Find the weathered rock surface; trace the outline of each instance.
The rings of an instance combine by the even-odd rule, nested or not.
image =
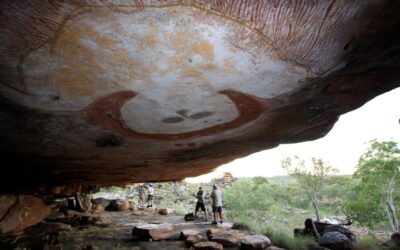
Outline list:
[[[198,230],[188,229],[187,230],[183,230],[181,233],[181,239],[185,240],[185,245],[189,247],[199,242],[206,241],[206,239]]]
[[[12,193],[18,190],[33,190],[61,195],[83,186],[120,184],[136,182],[176,180],[205,173],[224,163],[260,150],[275,147],[279,144],[311,140],[324,136],[332,127],[340,115],[359,107],[375,96],[400,86],[400,1],[383,0],[327,1],[178,0],[92,1],[60,0],[56,1],[21,0],[17,1],[2,1],[0,5],[0,148],[0,155],[4,162],[14,162],[0,177],[0,193]]]
[[[154,208],[144,208],[140,207],[131,214],[141,216],[147,216],[154,215],[158,213],[158,209]]]
[[[111,211],[127,211],[131,209],[131,204],[127,201],[118,199],[116,200],[111,200],[108,206],[104,208],[106,209],[104,210]]]
[[[207,230],[207,234],[209,238],[210,242],[211,241],[217,242],[221,244],[225,247],[232,247],[238,245],[243,237],[243,234],[237,230],[232,230],[224,228],[217,228],[213,229],[213,228]]]
[[[174,235],[173,226],[172,224],[168,223],[162,223],[158,224],[148,224],[138,225],[133,228],[132,233],[133,236],[137,236],[142,239],[149,239],[157,241],[158,240],[168,239]]]
[[[91,210],[92,206],[91,199],[91,195],[89,194],[79,193],[75,195],[75,199],[77,204],[76,205],[77,209],[82,212],[87,212]]]
[[[241,241],[241,249],[250,250],[260,249],[264,249],[271,245],[271,243],[268,237],[261,235],[253,235],[249,236],[244,236],[242,240]]]
[[[200,242],[206,241],[205,237],[201,235],[189,235],[185,240],[185,245],[189,247],[192,246],[197,243]]]
[[[181,233],[181,239],[186,239],[188,237],[192,235],[199,235],[200,233],[200,231],[191,229],[186,229],[188,230],[183,230]]]
[[[100,205],[105,208],[109,206],[109,205],[112,200],[103,198],[95,198],[97,199],[92,199],[92,204],[95,205],[99,204]]]
[[[158,213],[161,215],[166,215],[174,213],[174,210],[170,208],[160,208],[159,210],[158,208]]]
[[[337,231],[331,231],[333,232],[328,232],[323,234],[321,238],[319,239],[318,243],[320,246],[328,248],[332,250],[350,250],[354,248],[353,242],[349,239],[343,234]]]
[[[28,195],[0,195],[0,233],[16,233],[20,232],[24,229],[37,223],[43,220],[51,211],[51,207],[44,204],[42,200],[36,197]]]
[[[105,210],[105,208],[100,204],[93,204],[92,207],[92,211],[94,212],[98,212],[98,213],[106,211]]]
[[[199,242],[195,244],[194,243],[193,248],[195,250],[223,250],[223,245],[216,242]]]

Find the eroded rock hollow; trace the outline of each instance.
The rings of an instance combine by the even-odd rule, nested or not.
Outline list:
[[[5,0],[0,2],[0,135],[3,166],[0,183],[1,193],[32,192],[64,194],[93,185],[107,185],[137,182],[175,180],[207,173],[221,164],[257,151],[274,147],[282,143],[305,141],[322,137],[329,131],[341,114],[359,107],[372,98],[400,85],[400,15],[400,2],[368,0],[339,1],[189,0],[107,0],[79,1]]]

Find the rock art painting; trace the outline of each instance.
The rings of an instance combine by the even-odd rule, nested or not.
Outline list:
[[[0,179],[0,190],[7,192],[18,190],[50,190],[55,187],[86,186],[93,184],[110,185],[134,182],[175,180],[207,173],[219,165],[245,155],[281,144],[316,139],[327,134],[341,114],[357,108],[374,97],[400,85],[399,2],[366,0],[339,1],[199,0],[58,0],[53,1],[27,0],[16,1],[0,0],[0,138],[1,156],[16,162],[16,166]]]

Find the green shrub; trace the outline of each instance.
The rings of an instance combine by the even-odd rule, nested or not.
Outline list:
[[[309,249],[309,246],[315,244],[315,240],[311,238],[307,237],[296,237],[296,238],[285,229],[277,225],[272,225],[262,224],[258,221],[252,220],[247,219],[249,218],[239,218],[237,221],[246,225],[253,231],[262,234],[266,236],[271,240],[272,244],[289,250],[305,250]]]

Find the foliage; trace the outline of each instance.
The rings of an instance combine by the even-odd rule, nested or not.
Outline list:
[[[241,218],[237,221],[247,225],[252,231],[266,235],[271,241],[275,245],[290,250],[306,250],[310,249],[309,245],[315,245],[314,239],[307,237],[295,237],[285,230],[280,226],[274,225],[263,224],[253,219],[245,218]]]
[[[254,184],[254,185],[259,186],[263,185],[264,184],[268,184],[268,179],[264,177],[258,176],[257,177],[253,177],[252,180]]]
[[[354,177],[360,180],[359,184],[354,187],[347,200],[345,207],[350,216],[362,223],[367,224],[381,220],[385,214],[390,223],[393,231],[399,231],[398,212],[398,204],[400,200],[399,192],[400,188],[400,151],[396,142],[390,141],[386,141],[380,142],[376,141],[372,141],[369,148],[360,158]]]
[[[240,216],[251,217],[255,216],[259,217],[265,215],[265,211],[267,211],[270,206],[272,202],[267,196],[268,192],[266,192],[267,187],[267,183],[257,184],[260,183],[260,179],[254,179],[250,181],[246,180],[239,180],[235,182],[233,186],[224,190],[224,199],[226,203],[229,210],[230,216],[233,218]]]
[[[327,175],[337,173],[338,170],[334,168],[330,165],[321,159],[311,158],[312,166],[310,167],[306,166],[305,161],[300,159],[297,155],[293,159],[289,157],[285,158],[281,161],[281,166],[286,170],[288,174],[296,178],[298,184],[304,191],[310,201],[314,207],[317,221],[321,220],[320,219],[318,199],[318,196],[324,186],[326,177]]]
[[[352,189],[347,193],[346,201],[343,208],[343,212],[347,215],[348,219],[354,221],[358,221],[362,225],[366,225],[370,227],[384,219],[385,215],[382,207],[379,201],[379,194],[375,192],[375,186],[367,183],[361,183],[356,186],[350,188]]]

